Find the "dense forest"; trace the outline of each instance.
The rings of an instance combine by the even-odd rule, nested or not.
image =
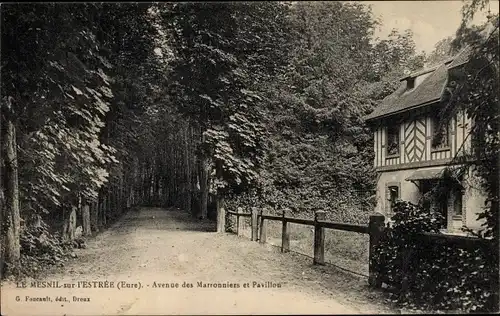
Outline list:
[[[79,235],[75,228],[82,225],[84,237],[102,231],[125,211],[137,205],[172,206],[184,209],[201,220],[215,219],[219,209],[255,206],[276,210],[287,208],[301,214],[324,208],[329,219],[365,224],[374,204],[373,137],[362,118],[395,89],[404,74],[449,57],[457,47],[476,42],[478,29],[462,27],[454,38],[444,39],[429,56],[416,50],[411,31],[399,32],[395,30],[384,40],[373,35],[380,23],[367,5],[360,3],[326,2],[241,2],[234,3],[158,3],[5,4],[1,6],[1,86],[2,92],[1,111],[0,210],[2,226],[2,270],[12,273],[27,273],[46,264],[58,264],[65,251]],[[479,82],[473,80],[457,97],[473,99],[470,110],[489,127],[478,132],[491,136],[478,147],[481,161],[488,164],[483,175],[493,183],[497,167],[498,124],[493,124],[496,113],[484,103],[498,104],[498,72]],[[478,52],[498,62],[498,42],[491,40],[479,43]],[[464,25],[485,1],[475,1],[464,7]],[[495,212],[489,215],[491,227],[495,227]],[[494,188],[489,187],[494,202],[498,196]],[[479,63],[470,68],[471,74],[481,68]]]

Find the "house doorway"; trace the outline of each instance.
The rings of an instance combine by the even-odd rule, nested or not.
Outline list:
[[[449,192],[441,190],[439,193],[436,189],[438,183],[438,179],[426,179],[420,181],[420,190],[421,194],[424,199],[424,207],[426,207],[437,212],[442,216],[442,220],[440,222],[440,228],[443,229],[447,228],[447,210],[448,206]]]
[[[447,187],[442,187],[438,189],[438,179],[427,179],[420,181],[420,189],[422,196],[424,199],[424,207],[428,207],[438,212],[442,217],[442,221],[439,228],[451,231],[458,229],[462,226],[462,202],[463,194],[459,185]]]

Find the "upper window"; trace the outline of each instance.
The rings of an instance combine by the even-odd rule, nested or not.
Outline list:
[[[450,146],[450,125],[449,121],[445,121],[441,120],[437,116],[433,116],[432,121],[432,148],[437,149],[446,148]]]
[[[387,127],[387,154],[388,156],[399,155],[400,145],[399,147],[400,140],[399,138],[400,134],[400,130],[399,125],[393,125]]]

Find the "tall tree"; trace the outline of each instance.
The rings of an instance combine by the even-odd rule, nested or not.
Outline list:
[[[453,71],[452,76],[460,83],[451,93],[449,101],[442,114],[445,119],[451,117],[462,109],[473,122],[473,126],[468,137],[471,138],[472,150],[466,162],[464,166],[482,179],[481,184],[488,196],[486,210],[479,215],[479,219],[485,219],[485,236],[499,238],[499,191],[500,133],[498,121],[500,104],[498,99],[500,61],[498,36],[499,32],[499,20],[498,15],[489,15],[487,23],[481,26],[469,25],[476,12],[485,8],[489,1],[477,0],[463,5],[463,20],[451,47],[456,51],[465,49],[467,64]]]
[[[201,210],[199,215],[204,219],[207,215],[207,205],[210,182],[216,186],[216,197],[221,198],[227,189],[236,190],[251,187],[257,179],[256,170],[261,160],[262,152],[263,127],[260,122],[263,114],[259,109],[262,99],[257,91],[269,78],[278,71],[284,62],[283,46],[285,37],[284,29],[288,6],[282,3],[234,4],[196,4],[174,4],[164,8],[163,15],[165,24],[172,34],[172,45],[176,58],[172,63],[173,93],[180,107],[180,111],[193,119],[201,134],[200,161]],[[215,177],[210,176],[213,168]]]
[[[70,13],[68,6],[48,5],[16,5],[2,6],[2,41],[12,44],[2,48],[2,89],[6,97],[2,103],[5,124],[10,146],[5,149],[10,157],[9,163],[15,165],[5,166],[9,185],[4,187],[9,201],[7,213],[13,220],[9,222],[11,229],[19,232],[19,206],[21,198],[26,212],[46,211],[48,205],[75,204],[79,194],[94,195],[95,187],[107,177],[99,159],[112,159],[111,153],[96,140],[102,123],[101,118],[108,109],[107,98],[113,96],[107,86],[109,79],[103,71],[104,67],[93,34],[85,25],[87,21],[86,11],[82,10],[77,14]],[[7,249],[7,253],[13,251],[11,264],[18,260],[17,249],[20,239],[16,236],[11,250]],[[17,135],[18,145],[14,147]],[[81,182],[88,182],[82,188]],[[81,164],[82,160],[91,163]]]
[[[265,184],[262,200],[278,208],[285,207],[308,210],[319,208],[330,210],[328,216],[341,221],[364,221],[371,204],[370,198],[373,193],[375,174],[371,178],[373,153],[372,135],[364,126],[361,118],[376,105],[377,101],[391,93],[395,87],[391,79],[403,75],[404,65],[401,60],[415,61],[414,68],[421,64],[422,58],[416,54],[411,32],[401,34],[394,32],[388,40],[373,42],[373,32],[376,22],[369,8],[363,5],[335,2],[294,3],[290,19],[293,26],[293,49],[291,53],[291,64],[284,75],[275,79],[266,117],[270,138],[263,172],[260,177]],[[360,209],[356,213],[351,209]]]
[[[113,213],[119,212],[119,201],[123,194],[123,167],[112,167],[117,165],[115,145],[119,150],[119,158],[127,157],[126,151],[133,147],[133,136],[123,132],[124,137],[114,134],[126,129],[125,125],[137,119],[136,113],[142,114],[145,103],[153,103],[147,82],[154,81],[159,71],[150,71],[157,62],[153,54],[156,30],[149,19],[148,5],[135,4],[114,6],[99,4],[78,4],[72,7],[58,4],[12,4],[2,6],[2,42],[11,44],[2,47],[2,90],[5,96],[2,102],[2,139],[10,140],[2,148],[2,169],[5,179],[2,188],[6,198],[5,218],[10,219],[4,223],[9,246],[6,250],[7,263],[15,267],[19,262],[19,245],[20,217],[26,220],[46,214],[53,219],[64,217],[64,231],[71,235],[70,222],[74,223],[76,209],[83,203],[94,203],[112,173],[114,186],[104,192],[105,207],[113,206]],[[101,222],[107,217],[106,212],[101,211]],[[133,86],[139,79],[142,86]],[[133,113],[137,104],[141,110]]]
[[[437,42],[435,46],[433,51],[427,56],[426,57],[426,64],[430,66],[433,65],[443,62],[452,57],[453,53],[452,49],[452,45],[454,38],[451,36],[448,37],[443,39]]]

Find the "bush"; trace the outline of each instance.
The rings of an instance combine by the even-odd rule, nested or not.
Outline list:
[[[370,212],[373,208],[372,200],[365,196],[366,192],[361,193],[359,192],[340,194],[324,194],[314,188],[291,188],[280,190],[273,186],[269,186],[260,192],[252,191],[240,194],[235,194],[227,197],[225,205],[226,209],[234,211],[240,206],[244,211],[249,212],[251,207],[256,207],[274,215],[279,214],[284,210],[288,210],[290,216],[304,218],[314,218],[314,214],[315,210],[326,210],[326,219],[330,221],[358,224],[368,224]]]
[[[430,242],[418,237],[421,232],[439,233],[439,223],[443,220],[438,213],[408,202],[401,201],[395,204],[395,214],[392,218],[394,222],[392,226],[387,228],[381,241],[375,251],[374,265],[381,278],[380,280],[388,285],[393,301],[405,306],[417,306],[421,308],[436,310],[456,310],[468,312],[490,312],[496,309],[498,293],[498,253],[496,247],[467,248],[453,247],[444,243]]]
[[[42,271],[44,267],[56,265],[62,265],[63,263],[72,253],[74,245],[72,242],[63,241],[60,235],[50,233],[49,226],[43,221],[39,219],[35,224],[26,225],[22,227],[20,235],[21,257],[21,269],[18,273],[25,275],[37,275],[39,271]]]

